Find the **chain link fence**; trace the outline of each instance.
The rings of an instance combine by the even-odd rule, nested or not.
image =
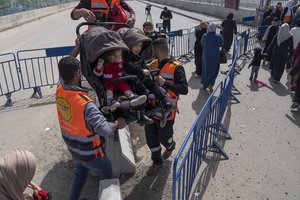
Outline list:
[[[21,12],[27,11],[35,9],[42,8],[50,6],[62,4],[72,2],[77,1],[79,0],[0,0],[0,17],[3,16]]]

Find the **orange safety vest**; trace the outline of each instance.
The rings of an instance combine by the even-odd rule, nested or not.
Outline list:
[[[79,160],[86,162],[90,162],[95,160],[98,156],[103,157],[104,155],[103,145],[102,145],[100,136],[87,128],[84,116],[84,111],[85,107],[88,103],[93,101],[86,92],[80,91],[65,90],[62,86],[63,85],[59,85],[56,92],[56,101],[58,117],[59,122],[61,130],[62,136],[67,146],[73,157]]]
[[[175,60],[175,61],[170,62],[166,63],[160,71],[160,73],[159,75],[161,76],[168,82],[174,83],[174,73],[177,67],[182,65],[181,64],[180,62]],[[175,92],[169,89],[167,89],[168,96],[168,100],[173,104],[177,106],[177,104],[179,97]],[[168,122],[170,120],[174,120],[175,118],[176,112],[179,113],[179,109],[177,107],[170,115],[168,118]],[[153,117],[157,119],[161,119],[161,115],[154,115]],[[158,64],[154,67],[157,69],[158,69]]]
[[[91,0],[91,11],[95,14],[96,18],[99,16],[101,22],[108,22],[110,17],[110,13],[113,9],[115,5],[119,5],[120,4],[120,0],[96,0]],[[109,5],[108,1],[111,3]]]

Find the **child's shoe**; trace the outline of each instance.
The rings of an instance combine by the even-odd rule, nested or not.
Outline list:
[[[146,95],[142,95],[138,96],[136,95],[131,98],[130,99],[130,106],[132,107],[136,107],[141,105],[145,103],[147,99],[147,96]]]
[[[101,109],[105,114],[109,114],[107,113],[112,112],[116,110],[120,105],[120,103],[114,100],[111,100],[110,102],[109,100],[107,106],[105,106]]]

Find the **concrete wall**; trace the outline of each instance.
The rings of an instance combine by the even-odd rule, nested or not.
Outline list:
[[[0,18],[0,31],[1,31],[22,25],[22,24],[27,23],[40,18],[43,17],[68,9],[70,9],[75,6],[79,2],[71,2],[73,3],[62,4],[54,6],[47,7],[19,13],[14,14],[1,17]]]
[[[241,8],[238,10],[211,5],[206,4],[202,4],[195,2],[190,2],[178,0],[149,0],[149,2],[153,2],[157,3],[176,7],[186,10],[194,12],[197,12],[224,19],[231,11],[233,13],[235,17],[234,18],[239,22],[241,18],[245,16],[256,16],[256,10],[252,9]]]

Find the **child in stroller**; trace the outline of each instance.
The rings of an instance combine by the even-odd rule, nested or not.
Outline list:
[[[144,35],[143,31],[137,28],[122,28],[118,30],[118,31],[122,38],[124,42],[130,50],[129,52],[125,54],[124,59],[124,71],[128,74],[135,75],[140,79],[135,84],[136,92],[141,95],[145,95],[149,96],[149,92],[150,93],[154,94],[156,99],[160,102],[161,112],[163,117],[161,125],[163,127],[169,114],[177,107],[170,102],[169,102],[166,91],[162,88],[153,80],[154,76],[158,74],[158,71],[153,71],[154,73],[150,73],[149,69],[147,69],[146,64],[141,54],[152,45],[152,40],[148,37]]]
[[[104,114],[112,116],[114,112],[118,108],[121,110],[134,110],[137,114],[138,121],[142,124],[149,124],[154,122],[145,116],[141,110],[142,105],[146,103],[147,97],[144,95],[135,95],[131,90],[131,88],[125,80],[137,79],[137,77],[131,76],[122,77],[122,70],[123,66],[122,57],[122,52],[128,51],[128,47],[124,43],[118,33],[106,29],[102,27],[93,27],[93,28],[85,32],[80,37],[81,47],[81,52],[80,57],[82,65],[82,72],[83,74],[91,85],[96,91],[100,104],[101,109]],[[124,93],[126,97],[122,96],[115,95],[113,91],[119,91]],[[99,76],[103,76],[100,79]]]

